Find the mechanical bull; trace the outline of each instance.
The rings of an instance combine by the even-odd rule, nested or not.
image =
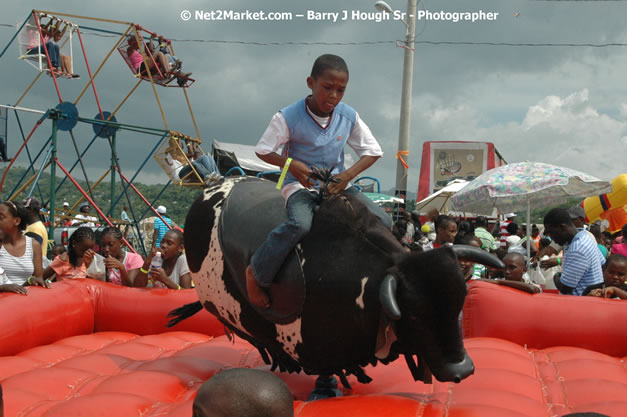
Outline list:
[[[335,196],[323,201],[315,214],[311,232],[297,247],[282,267],[270,291],[272,309],[258,310],[248,303],[245,281],[245,269],[254,251],[275,226],[286,219],[284,203],[273,182],[249,177],[226,179],[206,189],[190,208],[185,225],[185,246],[187,259],[200,301],[172,311],[172,325],[204,308],[216,315],[226,327],[258,348],[264,360],[284,371],[323,375],[338,375],[344,385],[348,386],[346,375],[354,374],[362,384],[370,381],[363,368],[368,364],[389,363],[403,354],[415,380],[431,381],[431,373],[440,381],[460,381],[474,372],[474,366],[463,346],[458,319],[467,292],[457,256],[496,267],[504,267],[497,258],[473,247],[446,247],[422,253],[406,251],[376,217],[357,199],[347,196]]]

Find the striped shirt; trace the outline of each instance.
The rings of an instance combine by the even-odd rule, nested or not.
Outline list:
[[[507,230],[507,226],[513,221],[505,221],[501,223],[499,231],[500,235],[500,242],[499,244],[501,248],[505,249],[507,246],[506,238],[510,236],[510,234]]]
[[[574,288],[572,294],[575,295],[581,295],[586,288],[591,285],[603,283],[603,279],[602,266],[605,262],[595,240],[590,237],[587,231],[580,231],[575,236],[570,243],[566,244],[562,268],[562,274],[560,280],[564,285]]]
[[[4,270],[9,282],[14,284],[23,285],[34,272],[33,252],[32,243],[33,239],[27,236],[26,239],[26,244],[24,253],[21,257],[17,257],[10,254],[4,247],[0,248],[0,265]]]
[[[160,243],[162,239],[169,230],[172,225],[172,220],[164,215],[161,215],[167,223],[167,225],[158,217],[155,218],[154,223],[154,233],[157,233],[157,239],[154,247],[160,247]]]

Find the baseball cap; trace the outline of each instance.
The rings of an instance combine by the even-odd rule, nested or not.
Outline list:
[[[160,214],[166,214],[166,210],[167,211],[165,206],[161,205],[157,207],[157,212]]]
[[[575,219],[580,217],[583,218],[586,216],[585,211],[582,207],[578,206],[574,206],[568,209],[569,216],[570,214],[571,219]]]
[[[63,203],[63,207],[69,207],[70,205],[67,201]]]
[[[503,216],[506,218],[512,218],[516,217],[516,214],[514,213],[508,213]]]

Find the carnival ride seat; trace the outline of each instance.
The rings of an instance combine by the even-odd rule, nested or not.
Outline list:
[[[120,42],[117,49],[126,63],[134,74],[134,76],[150,82],[152,77],[152,82],[165,87],[180,87],[187,88],[196,81],[188,76],[174,73],[173,71],[167,72],[156,62],[153,54],[151,53],[145,40],[146,38],[150,41],[153,37],[157,37],[163,40],[163,46],[169,55],[174,56],[170,41],[144,29],[135,24],[136,33],[128,36]],[[141,44],[139,50],[145,61],[151,62],[150,76],[146,70],[142,71],[135,71],[128,54],[129,43],[135,42],[138,38]],[[181,83],[175,83],[175,85],[171,85],[172,82],[180,79],[185,80]]]
[[[34,14],[21,26],[17,26],[17,31],[18,59],[25,61],[41,72],[48,71],[47,66],[47,57],[44,51],[44,45],[41,44],[42,36],[39,27],[38,21],[41,22],[41,17],[47,17],[56,19],[57,24],[65,24],[70,29],[65,31],[61,38],[58,42],[60,55],[70,57],[70,67],[73,67],[73,34],[78,30],[78,26],[70,21],[53,16],[38,14],[36,20]],[[32,50],[37,50],[37,53],[28,53]],[[66,77],[69,78],[79,78],[77,77]]]
[[[356,186],[363,192],[374,193],[380,193],[381,188],[380,181],[376,178],[368,176],[364,176],[355,180],[353,183]]]
[[[168,176],[173,183],[181,186],[197,188],[205,186],[205,182],[198,172],[193,166],[184,149],[181,141],[192,141],[196,143],[199,149],[200,140],[183,134],[178,132],[170,131],[168,135],[168,140],[163,142],[163,144],[154,152],[153,157]],[[181,178],[179,175],[183,167],[190,165],[191,170]]]
[[[29,287],[28,296],[0,292],[0,342],[0,380],[4,393],[5,416],[49,417],[114,415],[118,417],[135,416],[191,416],[193,398],[201,384],[223,369],[238,367],[268,369],[255,347],[240,339],[232,341],[223,335],[223,325],[205,310],[180,323],[170,332],[166,327],[166,313],[172,308],[198,300],[194,290],[145,289],[123,287],[88,279],[75,279],[53,284],[51,289]],[[621,417],[627,408],[627,376],[624,365],[627,348],[623,333],[615,330],[597,338],[598,316],[607,315],[601,331],[625,320],[623,301],[552,295],[528,295],[512,289],[479,282],[471,285],[467,301],[472,307],[464,310],[464,320],[482,328],[514,335],[521,331],[535,343],[549,335],[542,348],[491,337],[465,338],[465,345],[476,366],[475,374],[458,384],[435,382],[431,385],[414,381],[403,360],[367,369],[373,380],[370,384],[358,384],[354,376],[348,376],[353,390],[342,388],[344,397],[303,403],[314,385],[315,375],[275,373],[288,384],[293,396],[295,417],[327,416],[398,417],[411,415],[426,417],[552,417],[578,412],[594,412]],[[568,336],[565,332],[549,333],[570,318],[573,313],[577,313],[577,329]],[[497,323],[517,314],[516,309],[522,304],[524,317],[514,319],[507,330]],[[528,314],[534,310],[545,321],[529,324]],[[579,346],[591,340],[595,348],[584,349]],[[329,343],[347,343],[351,341],[328,340]],[[485,314],[474,314],[474,308],[480,308]],[[534,335],[533,329],[541,329],[540,334]]]

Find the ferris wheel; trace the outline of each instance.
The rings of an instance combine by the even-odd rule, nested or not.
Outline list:
[[[176,56],[172,42],[166,37],[132,22],[37,10],[32,10],[0,53],[2,59],[12,45],[17,45],[17,60],[34,71],[34,78],[19,97],[9,105],[0,105],[0,162],[7,162],[0,183],[0,193],[4,192],[4,198],[13,200],[33,193],[37,189],[44,202],[49,203],[50,233],[63,222],[63,216],[54,216],[62,210],[56,207],[55,195],[66,181],[71,182],[82,196],[74,205],[72,210],[85,200],[96,210],[101,221],[110,225],[120,224],[120,220],[112,217],[116,206],[123,199],[130,212],[137,234],[141,235],[139,224],[149,212],[163,219],[153,206],[170,184],[186,187],[199,188],[205,185],[205,180],[191,162],[192,152],[202,152],[202,139],[191,105],[188,90],[195,82],[190,73],[182,71],[182,60]],[[163,123],[163,128],[157,128],[119,122],[116,117],[141,85],[149,85]],[[114,65],[125,65],[130,69],[129,76],[138,80],[127,95],[116,102],[110,103],[109,93],[104,101],[98,93],[97,82],[107,61],[114,61]],[[181,90],[196,134],[171,130],[159,92],[161,88]],[[151,202],[146,199],[133,183],[150,159],[154,158],[168,177],[168,181],[157,197]],[[124,132],[138,133],[153,138],[152,142],[132,165],[123,170],[120,164],[119,154],[124,152],[124,142],[119,140]],[[90,181],[84,159],[98,139],[106,140],[111,161],[109,168],[95,181]],[[37,91],[42,79],[53,84],[57,103],[46,110],[21,106],[25,98]],[[92,67],[94,59],[93,49],[87,47],[83,34],[86,30],[90,34],[105,36],[113,41],[109,51],[102,50],[96,66]],[[10,192],[4,190],[7,174],[18,158],[24,159],[22,151],[26,153],[28,169]],[[23,141],[13,154],[6,155],[8,142],[7,126],[11,112],[15,116]],[[94,190],[108,175],[110,179],[111,191],[108,209],[98,202]],[[30,149],[29,142],[36,131],[47,124],[52,134],[40,149]],[[81,113],[81,106],[89,90],[92,94],[98,110],[94,117],[84,117]],[[40,115],[31,128],[25,130],[20,115],[25,112]],[[38,183],[41,173],[50,168],[50,188],[46,193]],[[143,214],[131,205],[130,192],[135,193],[147,207]],[[81,83],[80,92],[68,101],[67,83]],[[79,135],[76,128],[80,125],[91,126],[93,137],[86,142],[84,131]],[[73,152],[57,153],[62,140],[72,144]],[[86,187],[81,186],[73,173],[78,166],[81,170]],[[84,63],[84,74],[77,74],[77,60]],[[124,185],[121,194],[115,191],[116,180]],[[109,92],[106,84],[98,82],[98,88]],[[189,167],[184,175],[179,177],[180,167]],[[64,174],[63,179],[57,182],[57,169]],[[171,168],[175,161],[179,170]],[[69,91],[78,91],[75,84]],[[23,77],[28,77],[28,71],[24,70]],[[88,50],[93,60],[88,59]]]

